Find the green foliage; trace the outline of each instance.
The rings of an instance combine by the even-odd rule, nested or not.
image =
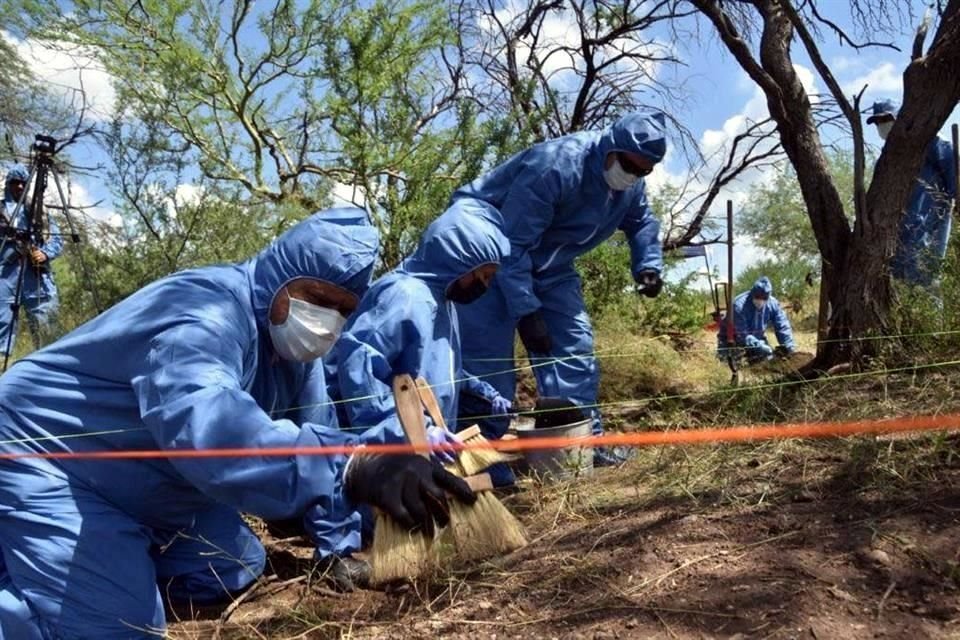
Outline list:
[[[4,33],[0,31],[0,57],[3,61],[3,68],[0,72],[0,139],[3,145],[3,155],[12,154],[21,156],[18,160],[25,162],[35,133],[45,133],[61,138],[74,133],[73,128],[76,122],[74,107],[69,97],[57,94],[35,77],[26,61],[20,56],[13,42]]]
[[[194,201],[177,203],[174,193],[168,199],[159,193],[152,195],[156,209],[148,221],[126,212],[119,227],[103,223],[87,225],[88,233],[79,245],[68,243],[64,256],[53,264],[61,300],[61,323],[65,329],[73,328],[97,312],[105,309],[156,279],[182,269],[217,263],[237,262],[252,256],[268,244],[279,230],[263,212],[208,194],[200,193]]]
[[[679,281],[666,283],[658,298],[650,299],[641,296],[638,316],[638,321],[644,332],[652,335],[681,333],[690,334],[700,331],[710,321],[708,308],[712,309],[708,295],[693,287],[693,281],[698,277],[696,273],[690,273]]]
[[[164,275],[186,267],[246,257],[296,220],[334,203],[333,189],[354,188],[355,202],[368,207],[382,234],[381,272],[392,267],[411,250],[427,223],[446,208],[451,192],[492,165],[537,141],[544,131],[564,130],[546,110],[529,109],[529,101],[542,93],[535,78],[525,76],[507,88],[508,103],[487,100],[504,89],[472,55],[470,37],[456,27],[464,16],[449,5],[426,1],[279,0],[269,3],[143,0],[133,4],[120,0],[76,0],[68,5],[27,0],[0,0],[11,33],[40,40],[52,47],[81,47],[113,77],[118,105],[103,139],[112,162],[108,175],[121,225],[88,228],[94,243],[82,245],[95,285],[85,284],[79,273],[79,252],[59,264],[66,314],[78,322],[92,311],[91,286],[102,293],[101,307]],[[634,300],[625,244],[607,243],[582,262],[587,300],[594,315]],[[180,201],[186,184],[200,200]],[[605,105],[592,103],[582,107],[607,114]],[[617,113],[631,108],[617,101]]]
[[[581,277],[584,296],[588,312],[595,322],[610,316],[627,318],[636,330],[647,335],[655,335],[667,333],[693,333],[700,330],[707,322],[709,297],[691,286],[697,275],[692,272],[678,282],[667,282],[658,297],[650,299],[637,294],[630,271],[630,253],[626,242],[619,238],[612,238],[578,259],[576,265]],[[672,266],[667,264],[664,275],[668,277]]]
[[[738,219],[738,232],[749,236],[760,246],[775,250],[778,261],[807,264],[811,269],[819,264],[819,252],[795,172],[791,165],[786,165],[777,172],[771,184],[761,184],[752,188],[746,204]],[[845,211],[853,212],[853,161],[851,153],[838,149],[828,156],[831,173],[844,202]]]
[[[119,0],[77,0],[68,7],[25,0],[3,1],[20,32],[50,42],[84,45],[115,79],[120,110],[110,134],[113,149],[126,152],[126,184],[136,187],[149,180],[169,185],[185,175],[194,183],[197,168],[205,179],[228,190],[246,206],[287,206],[297,218],[332,204],[331,191],[336,184],[357,188],[356,202],[368,206],[383,240],[383,268],[391,268],[411,248],[424,226],[444,209],[454,187],[473,178],[488,162],[509,153],[523,134],[504,127],[508,114],[478,115],[477,101],[461,98],[462,72],[452,51],[458,37],[445,5],[416,0],[400,2],[311,0],[303,3],[279,0],[269,7],[251,3],[213,3],[202,0],[123,2]],[[136,207],[145,194],[128,190],[121,195]]]
[[[632,301],[636,299],[630,268],[630,250],[623,238],[614,237],[577,259],[576,265],[581,277],[584,299],[591,318],[600,318],[604,313],[617,312],[626,300]]]
[[[960,230],[955,225],[938,284],[928,289],[922,287],[908,286],[894,279],[894,291],[896,299],[893,317],[894,324],[891,334],[902,337],[898,340],[884,340],[889,344],[886,351],[901,361],[906,354],[911,359],[945,360],[953,357],[944,357],[944,353],[952,354],[960,351]],[[894,353],[901,347],[901,352]]]

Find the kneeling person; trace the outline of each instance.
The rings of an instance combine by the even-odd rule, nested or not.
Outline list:
[[[733,303],[734,334],[736,347],[744,349],[748,362],[753,363],[772,359],[776,350],[767,342],[766,331],[767,327],[772,325],[782,353],[787,356],[795,351],[795,344],[789,319],[779,302],[773,295],[772,282],[766,277],[760,277],[750,290],[737,296]],[[727,320],[720,323],[718,338],[718,356],[722,358],[728,357],[729,351]]]

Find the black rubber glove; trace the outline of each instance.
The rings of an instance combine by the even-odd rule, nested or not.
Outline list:
[[[549,353],[552,347],[552,341],[549,335],[546,323],[541,312],[539,310],[520,318],[517,328],[519,334],[522,342],[529,353]]]
[[[781,358],[788,358],[792,355],[792,350],[785,346],[781,345],[774,348],[774,356]]]
[[[661,292],[663,285],[663,280],[658,272],[651,270],[644,270],[637,274],[636,281],[638,285],[638,293],[650,298],[655,298]]]
[[[429,537],[433,535],[435,522],[442,527],[449,523],[449,510],[446,502],[448,493],[462,502],[472,505],[476,500],[476,496],[465,482],[424,457],[412,454],[368,455],[358,452],[351,460],[346,471],[345,488],[347,497],[355,503],[363,503],[378,507],[402,526],[408,529],[421,531]]]
[[[569,425],[582,420],[588,417],[577,404],[567,398],[551,397],[542,397],[537,400],[534,410],[536,418],[534,428],[538,429]]]

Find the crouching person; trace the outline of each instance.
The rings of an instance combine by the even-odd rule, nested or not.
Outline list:
[[[761,277],[754,284],[751,289],[738,295],[733,302],[733,314],[735,347],[743,350],[748,362],[752,364],[772,359],[776,351],[783,356],[788,356],[794,353],[796,349],[788,316],[777,299],[773,295],[772,282],[766,277]],[[719,323],[718,342],[718,357],[725,360],[729,355],[728,330],[727,319]],[[777,351],[767,342],[766,331],[771,325],[779,344]]]
[[[328,404],[320,358],[331,348],[368,285],[378,246],[376,230],[366,225],[338,223],[325,211],[297,224],[249,262],[184,271],[151,284],[49,346],[18,362],[0,380],[0,472],[0,636],[8,639],[143,638],[164,634],[164,600],[211,604],[249,586],[265,568],[265,549],[240,516],[241,511],[272,519],[303,517],[306,512],[353,513],[361,503],[375,505],[413,529],[445,521],[446,493],[468,502],[474,497],[464,483],[419,456],[319,455],[175,457],[162,454],[230,448],[248,449],[357,445],[362,439],[339,429]],[[155,450],[160,457],[105,459],[9,457],[20,454],[74,454]]]

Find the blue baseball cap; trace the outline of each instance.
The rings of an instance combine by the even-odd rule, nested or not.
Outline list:
[[[898,106],[891,100],[885,99],[875,102],[872,106],[872,115],[867,118],[867,124],[872,124],[879,120],[895,119],[898,112]]]

